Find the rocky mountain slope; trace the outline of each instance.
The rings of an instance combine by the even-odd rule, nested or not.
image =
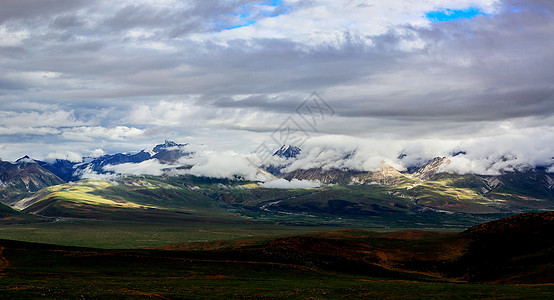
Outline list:
[[[63,183],[64,181],[54,174],[42,167],[35,161],[27,157],[23,157],[14,163],[10,162],[0,161],[0,202],[10,203],[25,195],[38,191],[49,186]]]

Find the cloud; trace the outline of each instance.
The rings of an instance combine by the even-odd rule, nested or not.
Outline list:
[[[61,134],[65,127],[82,126],[88,124],[88,121],[83,121],[76,117],[74,110],[65,110],[55,109],[55,107],[50,105],[42,105],[30,102],[23,102],[19,104],[13,102],[10,106],[20,110],[12,110],[0,111],[0,135],[11,136],[47,136],[56,135]],[[32,110],[26,111],[20,109],[28,109],[29,108]],[[38,111],[35,109],[42,109]]]
[[[75,116],[74,111],[56,110],[52,111],[26,111],[22,112],[12,111],[0,111],[0,125],[9,126],[42,127],[61,127],[85,125],[86,122],[79,120]]]
[[[2,1],[0,17],[0,143],[5,146],[1,155],[16,158],[31,152],[43,157],[52,152],[79,152],[101,147],[107,151],[127,151],[155,143],[169,137],[213,145],[214,150],[233,150],[246,154],[265,139],[289,116],[295,116],[295,109],[313,90],[319,93],[337,114],[319,125],[310,135],[329,141],[307,150],[305,159],[290,167],[305,167],[321,165],[370,170],[382,159],[399,166],[417,163],[481,139],[499,147],[486,152],[468,152],[467,160],[481,162],[476,166],[456,158],[450,167],[485,170],[496,156],[512,152],[532,163],[546,160],[542,148],[551,149],[542,139],[522,139],[535,154],[507,141],[525,131],[537,136],[554,128],[552,48],[554,22],[552,1],[543,0],[466,0],[392,1],[332,0],[267,2],[237,1],[144,1],[122,2],[57,0],[47,1]],[[462,11],[471,8],[487,14],[448,22],[432,22],[425,15],[433,11]],[[366,140],[355,145],[336,145],[333,138],[338,136]],[[410,154],[399,163],[392,157],[402,151]],[[353,151],[351,160],[341,158],[340,151]],[[237,162],[239,172],[251,174]]]
[[[55,159],[67,160],[78,163],[82,161],[82,155],[78,153],[70,151],[65,151],[67,152],[56,152],[50,153],[46,156],[45,160],[57,160]]]
[[[459,144],[457,149],[462,149],[468,154],[456,156],[451,158],[451,163],[442,167],[439,171],[444,172],[461,174],[474,173],[488,175],[497,175],[504,171],[512,171],[517,170],[521,171],[538,166],[547,167],[554,163],[554,148],[550,142],[554,137],[554,131],[548,130],[535,129],[516,131],[509,135],[500,136],[486,139],[483,138]]]
[[[145,131],[137,128],[122,126],[118,126],[111,128],[107,128],[98,126],[90,127],[82,126],[80,127],[75,127],[64,130],[62,134],[63,137],[70,140],[87,141],[92,141],[98,139],[120,140],[137,137],[141,136]]]
[[[243,178],[247,180],[260,181],[266,180],[269,176],[260,172],[259,168],[251,163],[246,156],[241,155],[233,151],[218,152],[212,151],[206,151],[189,158],[183,158],[178,162],[182,164],[192,166],[186,173],[197,176],[202,176],[218,178],[227,178],[231,179],[238,178]]]
[[[108,173],[102,174],[96,172],[92,170],[92,169],[89,165],[89,167],[75,171],[73,175],[76,176],[80,177],[82,179],[92,179],[104,181],[111,181],[115,180],[120,177],[120,175],[112,173]]]
[[[226,41],[243,38],[252,39],[270,38],[275,39],[289,38],[295,42],[310,47],[317,47],[321,45],[336,47],[348,42],[351,37],[369,45],[373,45],[371,37],[387,32],[392,27],[410,25],[428,26],[429,20],[424,17],[425,13],[431,11],[443,8],[458,9],[466,9],[472,7],[488,12],[492,12],[497,1],[421,1],[416,3],[404,0],[374,2],[369,4],[364,1],[350,1],[322,0],[320,1],[311,1],[306,4],[299,2],[289,2],[290,6],[289,13],[259,20],[249,26],[239,26],[233,29],[215,33],[212,38]],[[409,6],[411,9],[403,9]]]
[[[0,25],[0,47],[11,46],[18,46],[22,44],[23,40],[29,37],[29,32],[26,30],[11,30],[5,26]]]
[[[103,149],[97,148],[92,150],[91,150],[89,155],[87,156],[93,158],[97,158],[103,156],[107,154]]]
[[[289,172],[300,169],[306,169],[321,168],[325,170],[332,169],[366,171],[377,171],[381,166],[381,162],[384,161],[400,170],[404,169],[404,165],[396,159],[403,150],[402,142],[381,140],[375,141],[344,136],[325,136],[315,138],[308,140],[299,156],[294,160],[290,160],[286,162],[283,172]]]
[[[0,135],[19,135],[17,136],[24,135],[51,135],[61,133],[59,132],[61,131],[56,128],[48,127],[26,127],[12,126],[8,127],[0,126]]]
[[[47,3],[42,1],[24,1],[24,2],[16,0],[5,0],[2,4],[2,10],[0,13],[0,23],[10,20],[17,19],[30,19],[46,17],[54,13],[61,11],[81,8],[83,4],[89,1],[77,0],[54,0]]]
[[[322,183],[307,180],[303,180],[293,179],[290,181],[283,179],[279,179],[271,181],[258,184],[264,188],[290,189],[298,189],[313,188],[320,187]]]
[[[196,107],[194,107],[192,103],[173,101],[167,101],[163,100],[153,106],[147,105],[145,104],[134,106],[131,112],[126,118],[127,121],[136,124],[145,124],[165,126],[183,125],[192,118],[193,113],[197,111]]]
[[[170,164],[161,162],[157,159],[152,159],[139,163],[126,163],[122,164],[105,166],[103,170],[125,175],[150,175],[159,176],[164,174],[173,175],[181,175],[188,174],[196,176],[219,178],[236,179],[241,178],[246,180],[259,181],[264,181],[274,179],[274,177],[262,171],[248,160],[249,156],[239,154],[233,151],[220,151],[207,150],[205,146],[191,145],[187,145],[185,150],[194,154],[181,158],[178,162]]]
[[[275,164],[284,166],[283,172],[289,172],[299,169],[310,169],[315,168],[366,171],[375,171],[379,169],[382,161],[402,171],[410,167],[421,165],[437,157],[450,156],[450,163],[441,167],[440,172],[463,174],[471,173],[487,175],[497,175],[504,171],[524,170],[528,168],[537,166],[548,167],[554,163],[554,146],[551,142],[554,138],[554,131],[548,128],[539,127],[531,129],[523,129],[511,128],[506,134],[475,138],[443,140],[439,139],[413,140],[403,140],[363,139],[344,136],[329,136],[314,138],[309,141],[303,146],[303,150],[296,160],[282,161],[275,161]],[[465,154],[453,156],[463,151]]]
[[[127,163],[115,165],[108,165],[103,168],[106,171],[110,171],[114,172],[118,174],[129,175],[147,175],[160,176],[164,174],[164,170],[168,170],[172,167],[161,163],[156,159],[152,159],[139,163]]]

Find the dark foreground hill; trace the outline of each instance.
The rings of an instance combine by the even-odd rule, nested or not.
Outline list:
[[[113,250],[67,247],[0,240],[0,295],[10,298],[33,297],[64,298],[89,297],[202,298],[309,298],[438,298],[513,298],[545,299],[554,297],[552,221],[553,212],[538,214],[525,214],[474,227],[458,234],[411,230],[392,233],[381,233],[359,230],[342,230],[287,237],[266,241],[235,241],[170,245],[159,249]]]
[[[545,283],[554,283],[554,212],[546,212],[544,213],[526,213],[472,227],[462,234],[470,237],[471,241],[466,250],[465,254],[456,262],[459,264],[458,268],[468,280],[477,281],[488,281],[530,283],[540,282]]]

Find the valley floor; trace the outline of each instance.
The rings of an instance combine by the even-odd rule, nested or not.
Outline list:
[[[43,229],[32,233],[59,245],[0,239],[0,298],[10,299],[33,298],[61,299],[86,298],[130,299],[135,298],[178,299],[220,299],[224,298],[303,299],[505,299],[554,299],[554,271],[552,230],[554,213],[521,215],[485,224],[460,233],[439,231],[407,230],[382,232],[353,229],[329,230],[322,227],[286,227],[275,225],[251,227],[240,223],[235,226],[198,224],[189,228],[189,241],[183,238],[188,234],[179,228],[146,225],[115,223],[117,230],[104,223],[88,221],[41,224]],[[62,246],[84,242],[92,248]],[[18,228],[28,234],[34,225],[28,224]],[[9,234],[4,225],[2,238]],[[180,242],[166,245],[174,239]],[[157,239],[149,242],[140,238]],[[82,241],[76,238],[80,231]],[[144,236],[137,235],[144,230]]]
[[[67,271],[60,272],[39,270],[14,274],[9,274],[9,278],[1,278],[0,298],[12,299],[31,298],[48,298],[55,299],[98,298],[121,299],[142,298],[165,299],[227,299],[231,298],[248,299],[254,298],[271,299],[426,299],[552,299],[554,295],[554,287],[550,285],[500,285],[478,284],[438,283],[383,279],[359,276],[348,276],[340,274],[323,274],[306,270],[299,270],[286,266],[262,265],[250,265],[246,263],[209,263],[200,261],[183,263],[171,261],[172,269],[154,270],[132,274],[117,268],[104,272],[82,268],[74,268],[69,275]]]

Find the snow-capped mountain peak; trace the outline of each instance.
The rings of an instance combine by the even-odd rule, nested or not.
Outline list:
[[[302,152],[301,148],[295,146],[289,145],[284,145],[272,155],[287,159],[294,158],[295,158]]]

